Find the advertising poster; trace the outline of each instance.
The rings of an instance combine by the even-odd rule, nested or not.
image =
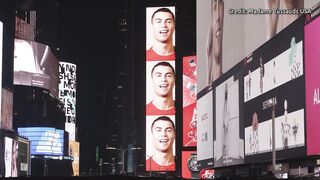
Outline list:
[[[175,67],[175,7],[148,7],[146,10],[146,165],[146,171],[176,171],[175,141],[176,139],[175,114],[175,79],[176,81]]]
[[[186,147],[193,147],[197,145],[197,115],[196,100],[197,98],[196,93],[197,95],[196,88],[196,56],[186,56],[188,57],[183,57],[183,146]]]

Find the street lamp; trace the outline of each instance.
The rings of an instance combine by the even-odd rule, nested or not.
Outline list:
[[[125,152],[128,152],[130,150],[140,150],[143,148],[139,147],[132,147],[127,149],[125,148],[121,148],[123,147],[118,148],[106,145],[106,150],[113,150],[120,151],[122,155],[121,154],[122,158],[122,169],[121,171],[122,173],[126,172],[125,169]]]
[[[103,165],[111,165],[112,166],[112,170],[111,174],[114,175],[116,171],[115,165],[122,164],[124,163],[120,162],[115,162],[115,158],[113,156],[112,161],[112,163],[104,162]]]
[[[119,148],[121,149],[118,148],[106,146],[106,150],[117,150],[121,152],[122,156],[122,168],[121,172],[124,172],[124,155],[126,154],[124,154],[126,150],[121,147]]]

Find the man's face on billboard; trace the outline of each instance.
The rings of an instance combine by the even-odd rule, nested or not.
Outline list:
[[[172,43],[172,37],[175,29],[175,25],[174,20],[172,16],[169,12],[159,12],[155,13],[153,18],[152,20],[153,34],[156,41],[163,43]]]
[[[155,122],[152,128],[152,130],[153,144],[156,150],[162,152],[168,152],[172,150],[172,147],[175,140],[175,131],[173,126],[171,122],[169,121],[161,120],[159,120]]]
[[[162,97],[167,97],[172,96],[173,90],[175,83],[175,76],[173,70],[168,66],[164,66],[160,65],[156,67],[155,67],[152,73],[152,78],[153,88],[156,95]]]
[[[222,52],[222,44],[223,30],[224,12],[224,1],[222,0],[212,0],[211,9],[212,7],[212,12],[213,28],[212,26],[213,32],[213,42],[214,54],[215,58],[221,58]]]

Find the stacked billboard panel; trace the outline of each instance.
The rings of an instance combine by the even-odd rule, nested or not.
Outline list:
[[[175,171],[175,141],[176,137],[175,122],[175,81],[176,77],[175,70],[175,40],[174,36],[175,32],[175,7],[150,7],[146,9],[146,33],[147,31],[146,40],[147,40],[146,45],[146,171]]]
[[[197,110],[198,114],[197,125],[197,154],[201,168],[230,166],[249,163],[272,162],[272,147],[274,142],[276,153],[276,158],[281,160],[304,157],[319,154],[320,149],[315,140],[320,135],[316,128],[318,124],[315,119],[319,116],[317,105],[319,101],[319,88],[315,77],[316,73],[317,41],[314,36],[319,29],[316,19],[306,26],[304,35],[305,14],[311,11],[307,8],[297,11],[298,16],[292,16],[291,22],[281,24],[272,36],[270,36],[269,15],[279,14],[279,20],[290,16],[281,16],[276,9],[269,9],[263,2],[229,1],[217,0],[219,1],[197,1],[197,85]],[[236,26],[239,30],[236,36],[231,34]],[[280,2],[279,12],[284,2]],[[256,28],[247,29],[254,24]]]

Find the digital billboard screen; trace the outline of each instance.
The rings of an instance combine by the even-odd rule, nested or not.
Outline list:
[[[201,168],[206,167],[213,167],[214,150],[213,145],[214,137],[213,131],[214,127],[213,116],[213,92],[212,87],[207,88],[209,89],[205,89],[197,95],[197,150],[197,158],[201,166]]]
[[[309,122],[305,117],[305,85],[308,81],[305,77],[304,46],[303,31],[305,20],[305,15],[315,3],[305,1],[304,6],[299,3],[294,5],[302,10],[291,16],[283,16],[279,14],[286,8],[284,2],[280,2],[278,9],[270,8],[270,4],[261,1],[249,2],[241,0],[232,0],[226,1],[218,0],[197,1],[197,108],[198,117],[197,126],[197,149],[198,159],[202,167],[217,167],[248,163],[253,163],[271,161],[272,141],[272,129],[275,128],[275,148],[277,152],[277,159],[288,159],[306,156],[306,140],[313,141],[307,137],[305,122]],[[314,86],[310,92],[309,104],[312,104],[316,93]],[[275,26],[271,26],[271,14],[280,19]],[[211,124],[202,125],[203,119],[207,119]],[[272,127],[272,119],[275,119],[275,127]],[[233,159],[233,155],[237,155],[237,160]],[[317,134],[314,128],[313,135]],[[238,33],[233,33],[236,28]],[[211,91],[210,97],[207,95]]]
[[[196,121],[197,114],[196,101],[197,97],[196,86],[196,60],[197,62],[196,56],[185,56],[187,57],[183,57],[183,146],[186,147],[193,147],[197,145],[197,119]]]
[[[13,93],[10,91],[4,88],[0,88],[2,89],[1,94],[1,121],[0,125],[1,129],[3,129],[12,130],[13,124]]]
[[[182,151],[182,178],[187,179],[199,179],[199,173],[200,169],[198,167],[197,160],[197,156],[196,151]]]
[[[14,48],[14,85],[22,85],[39,87],[44,88],[50,91],[50,92],[54,97],[58,98],[58,85],[59,81],[58,77],[59,69],[59,61],[51,51],[49,46],[39,43],[32,41],[28,41],[20,39],[15,39]]]
[[[214,135],[214,166],[216,167],[232,165],[241,164],[244,162],[244,154],[243,150],[244,144],[244,138],[242,133],[241,135],[242,124],[242,120],[240,116],[240,92],[240,83],[239,76],[235,75],[230,77],[220,84],[215,88],[215,115],[214,119],[215,124]]]
[[[318,142],[320,137],[320,133],[319,129],[320,125],[319,121],[320,107],[320,83],[319,79],[320,77],[320,73],[319,69],[320,65],[319,56],[320,58],[320,52],[318,48],[320,44],[320,38],[318,34],[320,27],[320,20],[319,15],[318,17],[305,26],[304,39],[305,37],[305,67],[306,71],[305,75],[306,93],[306,111],[307,145],[307,155],[315,155],[320,153],[320,145]]]
[[[255,51],[251,56],[244,60],[245,67],[243,72],[244,76],[244,88],[243,92],[244,100],[244,116],[245,138],[245,162],[251,163],[256,162],[271,161],[272,143],[272,133],[274,127],[275,138],[275,149],[277,152],[277,159],[288,159],[306,156],[305,129],[305,87],[303,47],[303,38],[304,16],[294,22],[273,38]],[[274,119],[275,127],[271,126]]]
[[[64,155],[64,137],[65,131],[54,128],[46,127],[27,127],[23,128],[18,128],[18,131],[19,135],[26,137],[31,141],[31,155]]]
[[[75,137],[76,111],[76,72],[77,68],[75,64],[64,62],[59,62],[59,98],[64,104],[64,109],[66,117],[65,124],[65,130],[70,133],[69,134],[69,139],[75,141]]]
[[[146,8],[146,158],[146,162],[145,166],[147,171],[176,171],[175,152],[176,128],[175,125],[175,79],[176,81],[175,66],[175,7],[172,6],[168,7],[150,7]]]
[[[17,177],[18,175],[18,150],[19,146],[18,145],[18,141],[14,139],[8,137],[4,137],[4,146],[5,152],[4,150],[5,172],[5,177]]]

